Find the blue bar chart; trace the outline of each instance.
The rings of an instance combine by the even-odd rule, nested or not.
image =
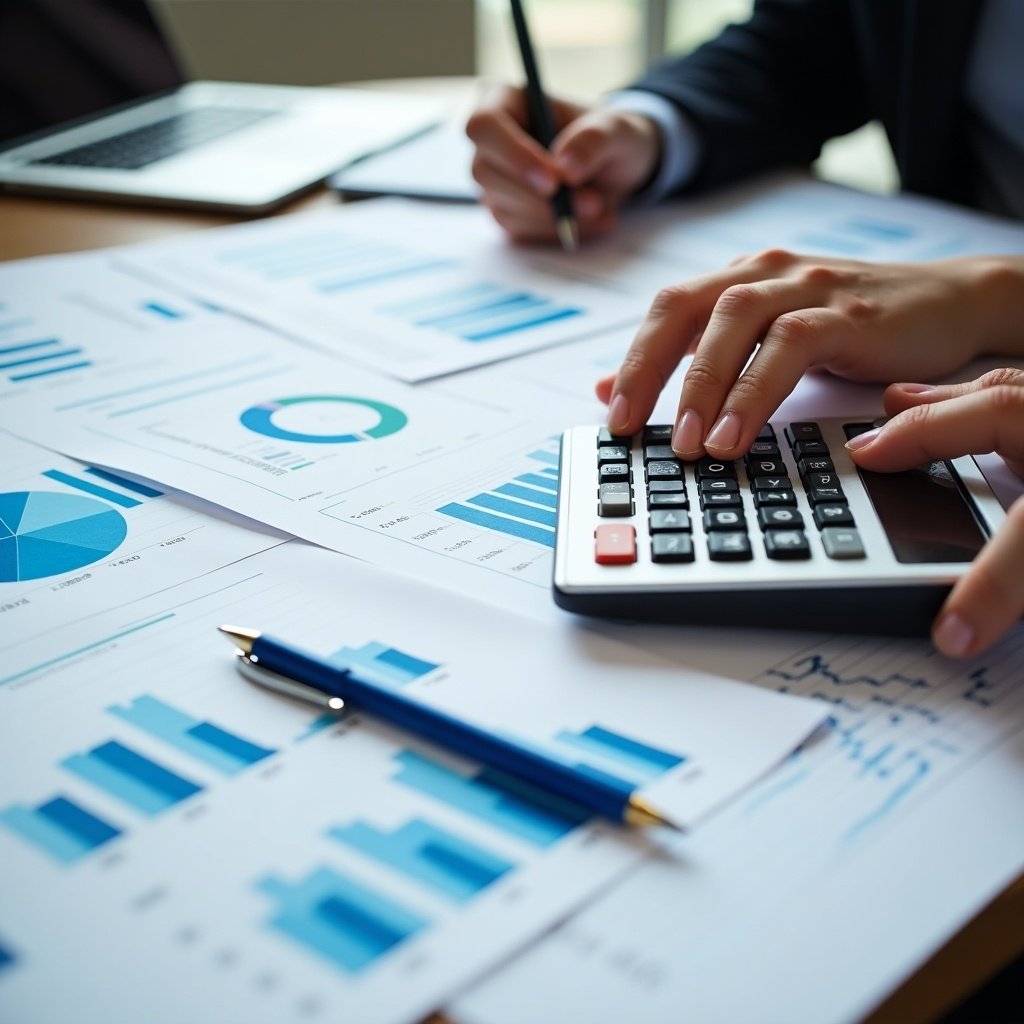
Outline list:
[[[152,696],[145,695],[135,699],[127,706],[114,705],[106,709],[113,715],[127,722],[223,774],[234,775],[273,754],[274,750],[249,741],[210,722],[197,719]]]
[[[340,668],[350,671],[359,678],[381,684],[405,685],[435,670],[441,666],[375,641],[371,641],[359,648],[342,647],[330,656],[330,661]]]
[[[319,868],[292,884],[272,874],[259,881],[257,888],[277,906],[268,926],[329,960],[335,966],[351,974],[358,974],[394,948],[426,927],[429,921],[361,883],[329,868]]]
[[[0,973],[6,968],[12,966],[17,962],[17,958],[14,952],[10,949],[0,944]]]
[[[515,867],[513,863],[473,843],[452,834],[422,819],[414,819],[389,833],[363,821],[329,829],[329,836],[458,902],[470,900]]]
[[[461,501],[448,503],[435,510],[440,514],[469,524],[548,547],[554,548],[558,484],[558,454],[557,445],[553,448],[541,448],[527,453],[527,458],[536,463],[536,468],[516,475],[510,480],[499,484],[487,491],[477,493]]]
[[[57,796],[34,807],[17,804],[0,811],[0,825],[32,844],[61,863],[68,864],[75,862],[121,834],[121,830],[63,796]]]
[[[145,815],[155,815],[202,791],[202,787],[115,741],[108,741],[83,754],[72,755],[61,762],[62,767]]]
[[[486,768],[472,776],[465,776],[415,751],[405,750],[395,756],[399,768],[392,781],[424,794],[536,846],[545,847],[557,842],[590,816],[581,808],[501,772]]]
[[[553,739],[562,754],[573,761],[582,753],[592,766],[617,774],[638,785],[652,780],[683,763],[686,758],[624,736],[597,724],[578,731],[560,730]]]

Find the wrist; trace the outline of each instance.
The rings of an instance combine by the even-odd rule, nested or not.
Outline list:
[[[966,283],[971,320],[976,326],[973,332],[976,342],[975,356],[1012,355],[1024,355],[1024,257],[1008,256],[983,256],[964,259],[958,268]]]

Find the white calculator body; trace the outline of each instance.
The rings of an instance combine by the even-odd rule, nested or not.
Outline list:
[[[597,425],[572,428],[562,437],[554,575],[554,598],[561,607],[578,613],[690,624],[818,629],[906,635],[925,634],[943,599],[1006,515],[972,457],[939,461],[899,474],[859,472],[844,447],[847,439],[876,425],[866,419],[842,418],[767,424],[745,458],[729,463],[708,458],[684,463],[671,453],[671,425],[650,425],[635,437],[616,437]]]

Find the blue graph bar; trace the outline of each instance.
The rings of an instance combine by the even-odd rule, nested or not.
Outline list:
[[[154,313],[161,317],[172,320],[177,320],[185,318],[185,314],[164,304],[156,302],[149,302],[142,305],[143,311]]]
[[[469,504],[545,526],[549,526],[553,529],[556,523],[556,516],[554,512],[546,509],[539,509],[498,495],[482,493],[467,499]]]
[[[557,743],[604,758],[624,768],[646,780],[655,778],[684,762],[685,758],[613,732],[600,726],[593,725],[577,733],[566,730],[560,731],[555,738]]]
[[[527,314],[520,318],[499,326],[460,333],[460,337],[467,341],[474,342],[482,342],[489,341],[515,333],[582,314],[582,310],[573,308],[557,308],[547,312],[539,312],[535,314]]]
[[[0,946],[0,971],[7,967],[11,966],[15,963],[17,959],[13,951],[2,946]]]
[[[507,293],[503,296],[456,311],[424,318],[416,321],[416,326],[429,326],[456,333],[484,324],[491,326],[509,319],[518,320],[524,311],[533,310],[548,305],[548,300],[525,293]]]
[[[203,788],[114,741],[97,746],[86,754],[73,755],[61,762],[61,766],[146,815],[155,815],[200,792]]]
[[[109,471],[93,467],[89,467],[85,472],[98,478],[117,485],[145,497],[158,497],[163,496],[163,492],[138,482],[130,480]]]
[[[366,886],[328,868],[318,868],[304,879],[292,884],[270,875],[258,883],[258,889],[275,902],[279,908],[269,921],[271,927],[329,960],[337,967],[351,974],[357,974],[371,965],[382,956],[427,926],[429,922]]]
[[[878,221],[862,218],[857,218],[846,222],[844,226],[849,230],[867,237],[884,241],[895,242],[908,241],[914,237],[916,233],[913,227],[885,221]]]
[[[0,823],[62,863],[72,863],[120,834],[120,830],[90,813],[63,797],[55,798],[32,809],[17,804],[0,812]]]
[[[544,476],[531,473],[516,476],[515,481],[548,491],[552,494],[557,494],[558,488],[557,473],[553,479],[551,476]]]
[[[126,707],[110,706],[108,712],[163,741],[203,763],[225,774],[234,775],[274,753],[273,749],[262,747],[225,730],[212,723],[198,720],[151,696],[141,696]]]
[[[402,751],[395,758],[400,767],[393,780],[538,846],[545,847],[556,842],[588,818],[588,813],[568,802],[493,769],[486,769],[469,778],[414,751]]]
[[[415,317],[432,311],[437,314],[444,310],[452,312],[465,306],[466,301],[502,292],[501,286],[488,282],[480,282],[457,288],[383,308],[382,312]]]
[[[14,375],[8,378],[13,382],[19,382],[71,371],[93,365],[90,361],[86,360],[69,364],[63,366]]]
[[[69,349],[62,349],[58,351],[34,356],[24,356],[11,360],[0,362],[0,370],[5,370],[67,357],[79,355],[85,350],[80,347]]]
[[[558,467],[559,463],[559,453],[546,450],[537,450],[529,453],[529,457],[535,460],[542,462],[551,467]]]
[[[126,508],[136,507],[142,503],[138,500],[78,478],[58,470],[45,470],[42,475],[57,482],[111,502]]]
[[[557,495],[549,491],[542,491],[529,487],[520,486],[514,483],[510,483],[499,486],[494,489],[495,493],[506,495],[520,500],[532,502],[553,509],[557,508]]]
[[[549,530],[492,514],[464,505],[451,503],[438,509],[439,513],[455,518],[474,525],[493,530],[521,539],[529,540],[553,548],[555,535],[553,530]]]
[[[60,344],[60,340],[55,338],[23,343],[10,346],[0,347],[0,356],[4,356],[21,352]]]
[[[395,267],[391,267],[368,273],[356,274],[318,285],[318,290],[327,295],[352,288],[364,287],[384,281],[418,274],[452,266],[454,261],[442,259],[430,259]]]
[[[439,665],[416,657],[377,642],[370,642],[359,648],[342,647],[330,656],[331,662],[341,668],[350,670],[358,676],[372,682],[405,685],[437,669]]]
[[[414,819],[389,834],[365,822],[329,829],[330,836],[458,902],[468,901],[512,869],[515,865],[475,844],[453,835],[421,819]]]

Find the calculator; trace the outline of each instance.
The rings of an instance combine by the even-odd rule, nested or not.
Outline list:
[[[852,418],[825,419],[767,424],[743,459],[682,461],[670,449],[671,425],[650,424],[637,436],[616,436],[600,426],[577,426],[562,436],[553,584],[556,604],[576,613],[686,624],[763,627],[909,635],[925,635],[947,592],[1006,516],[973,458],[936,461],[905,472],[885,474],[859,470],[848,456],[846,440],[882,422]]]

